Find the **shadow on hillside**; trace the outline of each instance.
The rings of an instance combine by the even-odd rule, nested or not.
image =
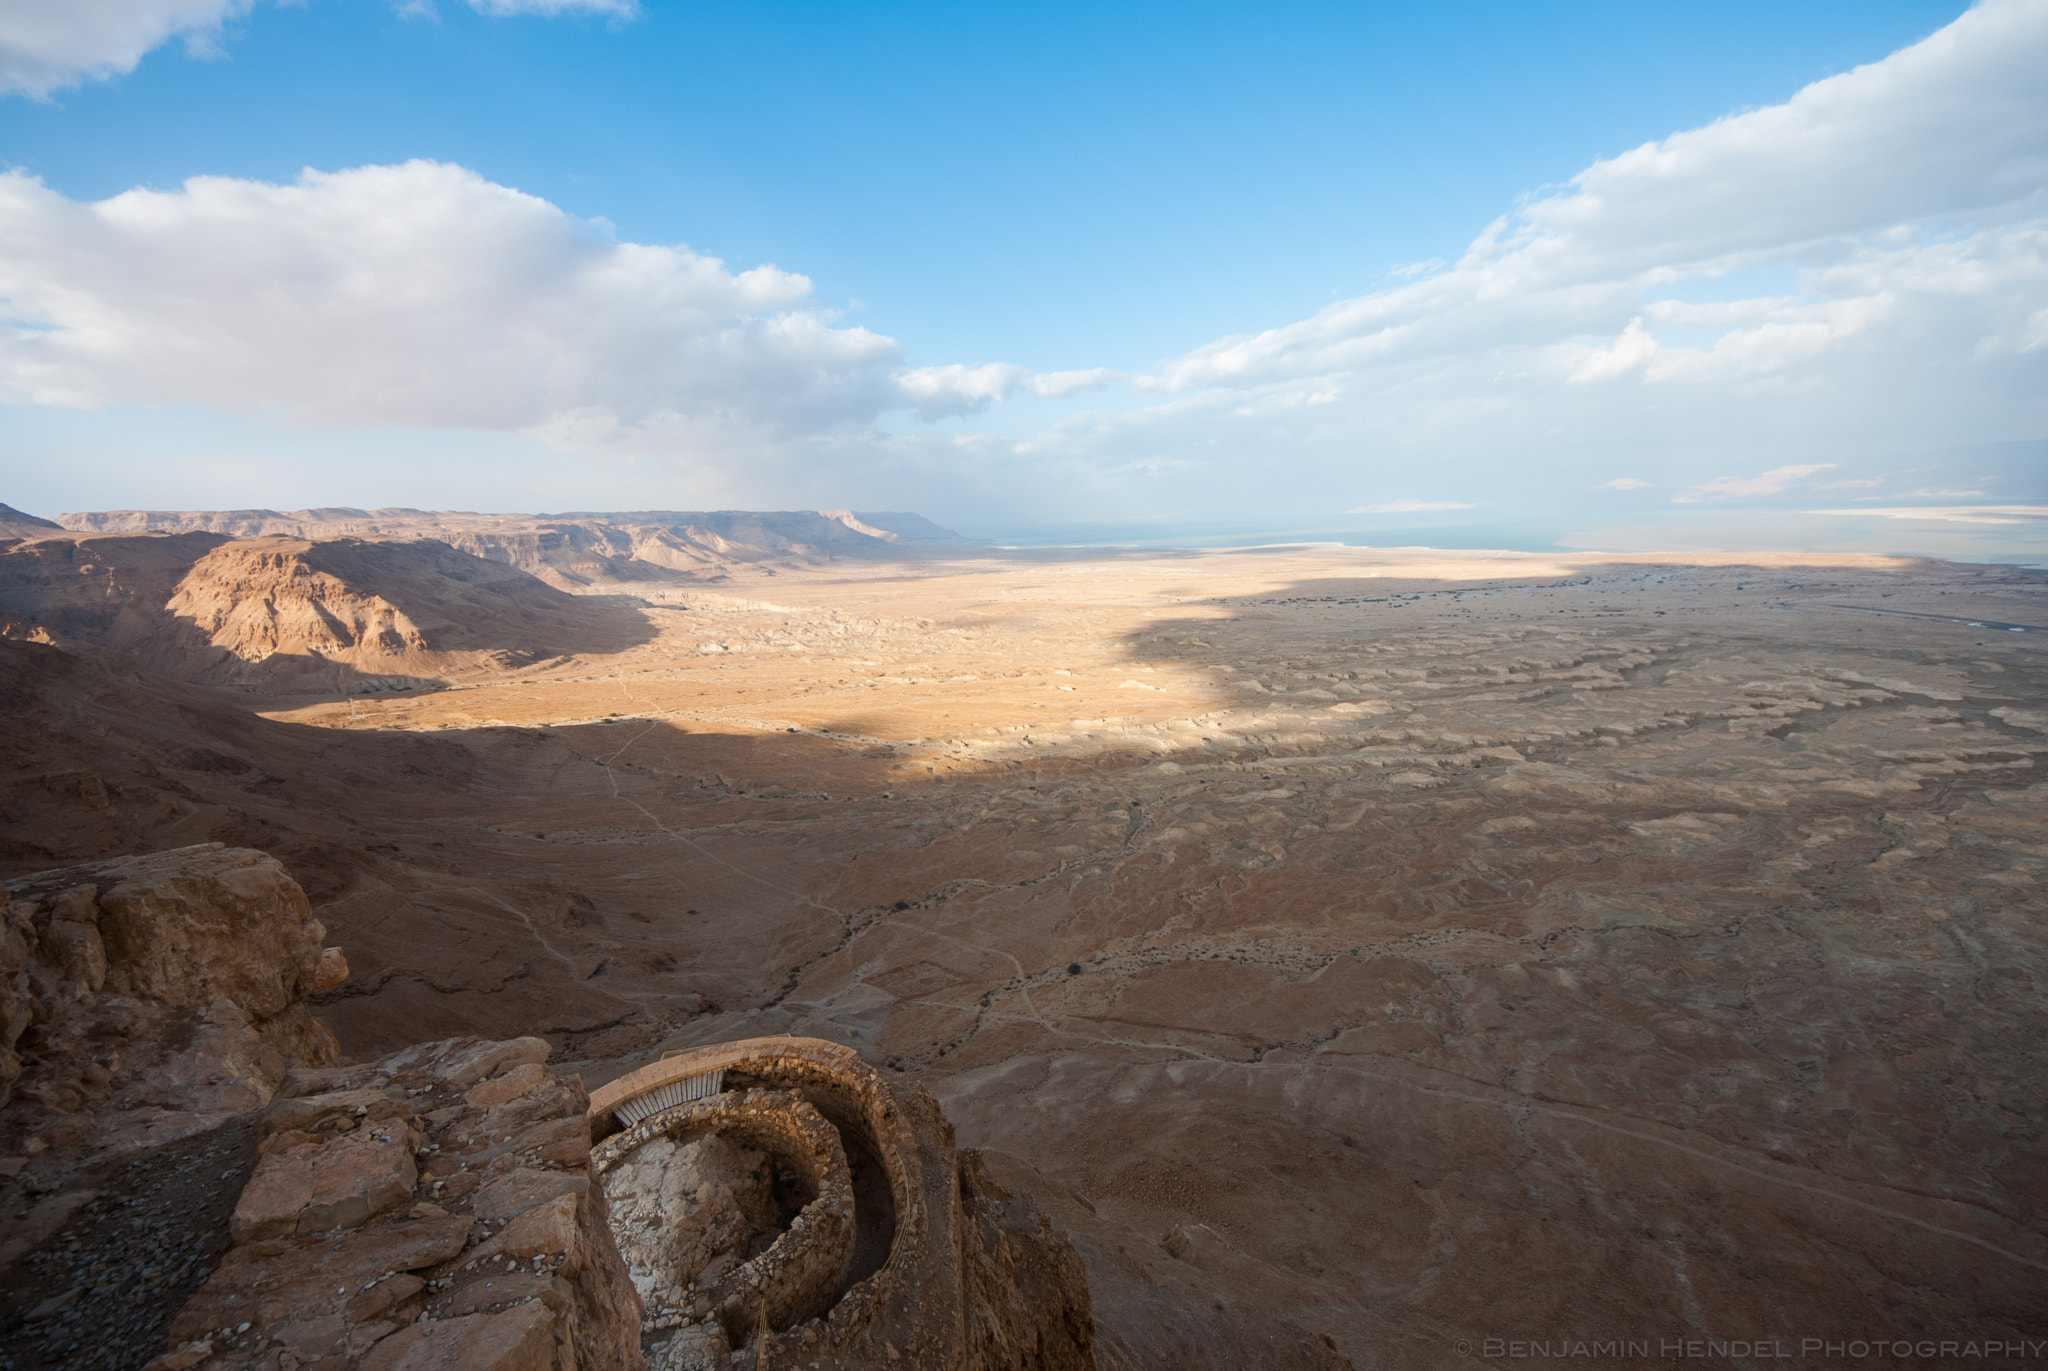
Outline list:
[[[291,538],[229,539],[215,533],[166,535],[63,535],[0,545],[0,636],[125,655],[150,674],[201,683],[291,693],[359,693],[439,688],[450,656],[505,670],[552,657],[616,654],[653,640],[659,634],[640,601],[628,596],[577,596],[558,590],[523,571],[431,541],[392,543],[345,539],[313,543]]]
[[[349,539],[307,545],[301,557],[310,570],[333,577],[355,593],[384,600],[416,624],[430,651],[502,651],[532,659],[575,654],[603,655],[621,652],[652,640],[658,634],[633,596],[578,596],[556,589],[524,571],[465,553],[441,542],[380,543]]]

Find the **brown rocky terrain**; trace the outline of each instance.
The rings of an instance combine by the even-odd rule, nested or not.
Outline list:
[[[338,983],[348,972],[300,890],[274,858],[204,843],[181,850],[36,873],[0,886],[0,1171],[12,1190],[0,1215],[0,1335],[10,1365],[137,1366],[163,1348],[163,1324],[204,1277],[212,1251],[204,1220],[248,1173],[242,1120],[271,1100],[296,1066],[328,1064],[339,1055],[333,1035],[308,1012],[307,995]],[[118,1290],[118,1309],[103,1299]]]
[[[38,536],[50,532],[61,532],[63,526],[53,521],[29,514],[0,502],[0,535],[9,538],[21,538]]]
[[[38,536],[0,549],[0,627],[7,635],[90,653],[112,652],[158,677],[277,690],[367,692],[439,688],[449,678],[577,652],[616,653],[650,637],[633,605],[613,597],[573,597],[522,572],[427,539],[398,543],[263,537],[234,541],[206,532],[172,535]]]
[[[914,1079],[888,1079],[847,1047],[788,1036],[720,1046],[708,1089],[696,1054],[669,1059],[591,1097],[547,1068],[547,1040],[424,1042],[367,1064],[344,1063],[304,998],[348,976],[297,884],[263,853],[208,845],[21,876],[6,885],[0,1028],[10,1098],[0,1099],[1,1171],[25,1207],[0,1214],[0,1362],[9,1367],[398,1371],[759,1370],[799,1355],[816,1368],[899,1363],[916,1371],[1082,1371],[1095,1365],[1086,1278],[1078,1257],[1029,1200],[994,1183]],[[612,1134],[593,1167],[593,1136]]]
[[[41,526],[87,533],[212,533],[238,539],[277,537],[321,541],[355,537],[378,541],[435,540],[477,557],[516,567],[558,588],[578,591],[596,587],[718,579],[738,567],[762,570],[843,559],[894,560],[924,545],[958,545],[960,537],[914,514],[837,511],[755,512],[642,511],[629,514],[572,514],[557,516],[502,516],[440,511],[329,508],[297,511],[116,511],[65,515],[58,521],[33,521]]]
[[[2048,733],[2044,583],[2020,571],[1879,558],[1617,558],[1287,549],[1208,554],[930,553],[913,562],[781,564],[641,590],[631,639],[500,665],[469,658],[428,692],[255,696],[124,666],[116,651],[0,641],[0,701],[20,726],[2,742],[4,861],[18,872],[209,840],[263,848],[295,872],[354,973],[315,1002],[347,1053],[367,1059],[428,1038],[543,1036],[592,1090],[673,1050],[778,1032],[834,1040],[930,1091],[997,1186],[1030,1191],[1085,1258],[1104,1366],[1441,1366],[1489,1340],[2038,1339],[2048,1268],[2043,932]]]

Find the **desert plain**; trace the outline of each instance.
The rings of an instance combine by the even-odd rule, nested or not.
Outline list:
[[[2048,1301],[2048,661],[2048,580],[2034,571],[1871,556],[1609,556],[1287,546],[1223,551],[1019,550],[910,539],[843,556],[825,544],[589,566],[462,545],[195,527],[26,529],[1,547],[4,860],[9,873],[212,840],[273,852],[303,884],[353,972],[315,1011],[357,1058],[445,1034],[542,1035],[592,1088],[675,1049],[778,1031],[832,1039],[924,1082],[969,1145],[1071,1233],[1087,1264],[1102,1362],[1110,1367],[1445,1367],[1534,1341],[1600,1365],[1654,1364],[1684,1342],[1826,1344],[2040,1337]],[[1706,1365],[1786,1364],[1765,1355],[1700,1355]]]

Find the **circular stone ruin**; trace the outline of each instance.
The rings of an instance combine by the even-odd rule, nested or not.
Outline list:
[[[591,1157],[605,1194],[615,1241],[644,1302],[643,1347],[650,1371],[681,1371],[753,1364],[750,1351],[783,1334],[815,1350],[860,1338],[912,1272],[904,1268],[923,1226],[915,1176],[918,1147],[890,1089],[856,1052],[822,1040],[778,1037],[715,1045],[655,1063],[593,1093],[590,1109],[600,1139]]]
[[[600,1144],[591,1159],[606,1193],[612,1231],[645,1306],[643,1325],[651,1369],[700,1364],[763,1328],[777,1330],[826,1312],[839,1296],[839,1280],[854,1242],[854,1199],[848,1163],[836,1129],[798,1095],[774,1089],[748,1089],[677,1104],[657,1111]]]

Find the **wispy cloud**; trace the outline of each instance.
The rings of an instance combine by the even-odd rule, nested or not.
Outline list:
[[[1468,502],[1442,501],[1428,501],[1416,499],[1401,499],[1381,504],[1356,507],[1344,511],[1350,514],[1384,514],[1460,510],[1476,508],[1475,504]]]
[[[1723,477],[1705,482],[1673,497],[1673,503],[1689,503],[1718,498],[1748,498],[1776,494],[1819,472],[1835,469],[1835,462],[1784,466],[1749,477]]]
[[[1821,515],[1876,517],[1891,519],[1991,525],[2016,525],[2048,520],[2048,505],[2013,505],[1899,507],[1813,510],[1803,512]]]
[[[1106,368],[1037,373],[1012,364],[995,363],[972,366],[957,364],[919,368],[905,372],[896,381],[902,392],[923,417],[931,418],[980,412],[991,404],[1025,394],[1046,398],[1058,398],[1107,385],[1119,375]]]
[[[1621,477],[1595,485],[1594,489],[1622,491],[1632,491],[1654,488],[1654,483],[1633,477]]]
[[[1758,468],[1806,467],[1817,434],[1835,451],[1941,447],[2031,431],[2039,419],[2030,399],[2048,386],[2048,160],[2048,2],[1987,0],[1938,33],[1883,60],[1810,85],[1784,103],[1731,116],[1594,164],[1557,192],[1537,196],[1487,228],[1457,261],[1278,327],[1221,338],[1173,358],[1133,384],[1156,402],[1065,427],[1067,450],[1105,460],[1150,447],[1232,448],[1257,455],[1255,488],[1219,467],[1209,479],[1217,503],[1286,487],[1323,485],[1365,450],[1388,467],[1423,461],[1456,481],[1533,493],[1559,464],[1658,461],[1665,471],[1638,476],[1687,491],[1680,503],[1765,492],[1707,465],[1734,449],[1759,456]],[[1729,300],[1724,283],[1767,267],[1770,289]]]

